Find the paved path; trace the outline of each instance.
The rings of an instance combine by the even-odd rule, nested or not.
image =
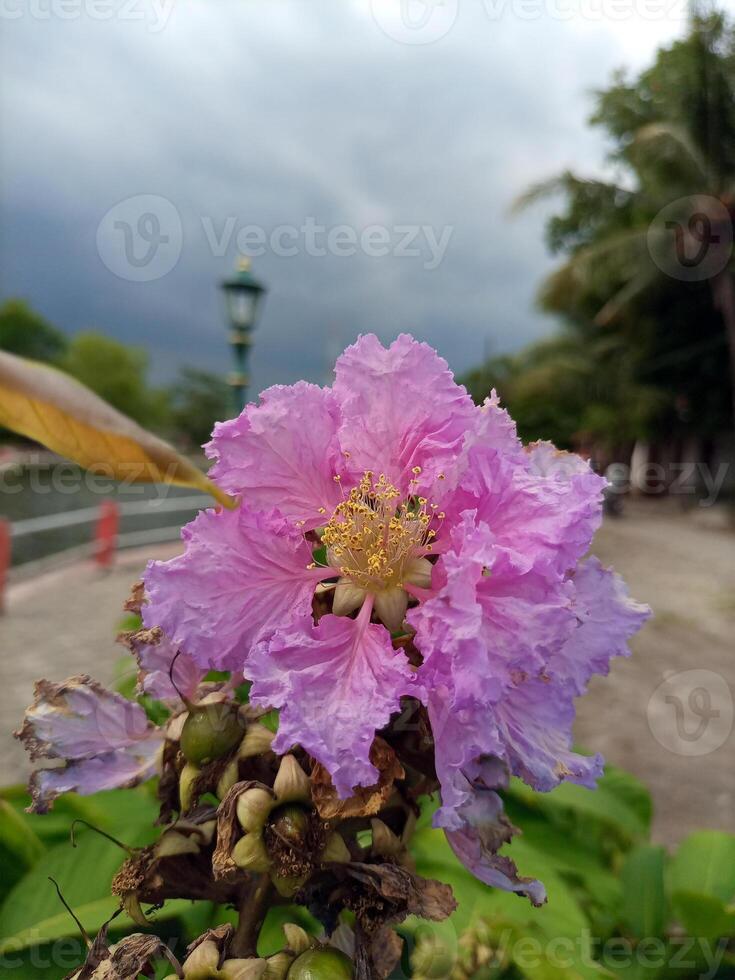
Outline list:
[[[123,657],[132,663],[122,647],[115,642],[117,627],[124,613],[123,604],[149,557],[169,557],[179,546],[156,545],[154,551],[123,552],[114,570],[101,573],[88,561],[13,586],[9,589],[6,615],[0,618],[0,648],[3,666],[0,687],[0,784],[25,781],[28,771],[27,757],[19,743],[8,734],[20,724],[24,709],[32,700],[34,681],[41,676],[57,682],[77,673],[87,673],[106,684],[116,676],[116,665]]]
[[[625,517],[605,524],[594,546],[603,561],[614,564],[626,578],[635,597],[652,605],[657,616],[636,639],[633,658],[616,662],[608,679],[595,679],[588,697],[581,702],[576,736],[587,749],[603,752],[609,760],[634,772],[651,787],[656,805],[655,837],[670,844],[699,826],[735,829],[735,734],[727,726],[728,699],[735,698],[735,534],[704,527],[659,503],[630,507]],[[125,554],[123,564],[104,576],[85,564],[13,588],[6,617],[0,620],[0,645],[5,666],[0,693],[0,733],[16,727],[31,696],[33,680],[42,674],[56,681],[76,672],[88,672],[105,683],[111,680],[122,651],[113,641],[123,602],[149,554]],[[676,707],[658,687],[669,673],[694,668],[711,672],[702,676],[711,690],[710,708],[722,714],[710,723],[688,710],[685,690],[673,689],[684,705],[684,738],[676,738]],[[24,780],[28,767],[20,747],[5,733],[0,744],[0,782]],[[651,732],[650,717],[663,732],[664,747]],[[701,756],[692,753],[710,747],[712,740],[723,744]],[[693,738],[702,722],[702,738]],[[166,556],[158,545],[156,556]]]
[[[588,697],[580,700],[576,732],[579,743],[589,751],[601,751],[610,761],[633,772],[650,787],[654,800],[654,837],[659,841],[673,844],[695,828],[718,828],[735,832],[735,728],[732,723],[735,694],[735,533],[722,527],[703,525],[663,503],[648,502],[629,507],[626,516],[606,523],[597,536],[594,549],[598,556],[623,574],[634,597],[651,605],[655,615],[634,641],[632,658],[615,660],[609,677],[593,680]],[[659,687],[668,675],[694,670],[699,673],[670,680],[666,688]],[[720,717],[707,717],[716,710]]]

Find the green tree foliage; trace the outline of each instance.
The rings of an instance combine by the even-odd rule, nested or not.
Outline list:
[[[192,367],[183,367],[180,372],[177,383],[168,391],[172,407],[172,423],[177,435],[192,445],[200,446],[209,440],[215,422],[226,419],[232,414],[231,393],[229,386],[220,376]]]
[[[573,448],[587,443],[607,447],[611,453],[622,451],[636,439],[645,435],[648,420],[661,402],[661,395],[655,388],[641,384],[634,377],[633,356],[616,335],[599,334],[584,341],[578,331],[569,330],[557,336],[534,344],[515,355],[493,358],[461,379],[474,399],[480,403],[495,388],[505,405],[509,407],[524,441],[548,438],[562,448]]]
[[[149,428],[163,428],[168,422],[168,407],[166,393],[150,388],[147,382],[148,358],[146,352],[139,348],[129,347],[94,330],[74,335],[59,366],[123,413]]]
[[[657,248],[668,249],[675,272],[675,231],[655,222],[662,209],[676,201],[697,199],[704,210],[725,216],[726,228],[713,223],[713,234],[730,234],[735,213],[735,29],[722,13],[694,11],[688,36],[658,53],[654,64],[634,80],[617,74],[610,87],[598,93],[591,123],[603,129],[612,146],[609,163],[618,180],[585,179],[568,171],[529,190],[519,203],[522,207],[549,195],[562,195],[565,208],[547,223],[547,240],[552,251],[565,256],[565,263],[544,283],[539,296],[542,307],[565,318],[565,332],[558,341],[528,349],[509,365],[486,364],[483,376],[470,379],[472,390],[495,382],[511,407],[534,436],[554,436],[566,444],[585,431],[612,442],[637,436],[707,435],[732,427],[735,385],[735,287],[732,264],[695,283],[662,272],[651,256],[652,233]],[[526,397],[535,390],[537,398],[557,392],[563,404],[529,405]]]
[[[63,354],[66,348],[67,341],[64,334],[31,309],[27,303],[18,299],[9,299],[0,308],[0,349],[20,356],[45,362],[56,362]]]

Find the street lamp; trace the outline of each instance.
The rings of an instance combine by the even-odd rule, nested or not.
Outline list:
[[[234,405],[237,415],[243,410],[246,400],[248,381],[246,370],[250,347],[252,343],[251,335],[255,326],[261,303],[267,288],[252,275],[250,259],[239,258],[233,276],[220,284],[224,292],[227,313],[231,328],[230,339],[236,369],[228,376],[228,382],[232,388]]]

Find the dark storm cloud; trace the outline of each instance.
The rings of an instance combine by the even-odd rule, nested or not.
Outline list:
[[[434,44],[411,46],[385,37],[371,16],[369,1],[229,0],[128,7],[146,15],[141,21],[119,16],[101,21],[79,0],[79,17],[42,19],[29,13],[0,20],[3,36],[3,178],[2,293],[25,296],[52,320],[70,331],[93,326],[149,348],[157,377],[169,377],[183,361],[225,371],[228,359],[217,281],[231,269],[242,228],[257,225],[266,237],[266,253],[253,264],[271,287],[253,355],[255,386],[306,376],[321,381],[334,354],[361,331],[374,330],[387,339],[404,328],[436,345],[458,371],[471,365],[487,350],[512,350],[552,327],[533,307],[534,292],[551,263],[542,245],[543,211],[509,220],[508,205],[527,183],[570,164],[586,170],[599,165],[601,142],[584,128],[588,89],[605,83],[613,68],[652,49],[654,39],[678,25],[656,24],[650,41],[641,41],[640,25],[628,24],[633,47],[619,25],[506,15],[491,20],[480,1],[464,4],[450,33]],[[153,281],[133,282],[106,268],[98,250],[98,227],[111,207],[142,194],[170,200],[181,223],[181,253],[172,271]],[[312,254],[304,224],[348,227],[357,243],[355,255]],[[361,234],[375,224],[385,229],[389,254],[377,257],[360,249]],[[415,226],[420,255],[395,254],[405,226]],[[273,254],[270,235],[285,224],[290,255]]]

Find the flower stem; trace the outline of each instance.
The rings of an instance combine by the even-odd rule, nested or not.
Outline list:
[[[257,940],[268,909],[272,888],[270,877],[266,872],[254,878],[251,884],[244,888],[239,905],[239,921],[234,935],[231,941],[228,954],[230,958],[244,958],[257,956]]]

